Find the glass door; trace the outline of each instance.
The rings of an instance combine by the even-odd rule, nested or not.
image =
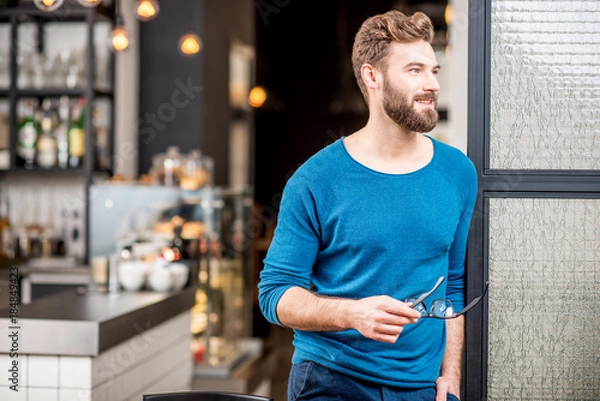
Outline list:
[[[593,0],[516,1],[510,0],[470,1],[469,96],[469,155],[475,163],[479,173],[480,193],[469,244],[468,289],[471,295],[477,294],[486,279],[490,281],[488,305],[467,318],[467,338],[464,400],[594,400],[600,398],[600,284],[600,129],[600,74],[598,70],[600,50],[600,2]]]

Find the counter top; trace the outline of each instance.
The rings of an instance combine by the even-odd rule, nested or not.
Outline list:
[[[0,325],[8,330],[15,326],[20,338],[19,354],[96,356],[108,349],[167,320],[192,307],[195,302],[195,287],[190,287],[178,292],[163,293],[145,292],[122,292],[111,294],[103,293],[68,291],[39,299],[28,305],[19,305],[16,324],[10,321],[9,310],[0,311]],[[3,335],[0,339],[0,353],[10,350],[10,338]]]

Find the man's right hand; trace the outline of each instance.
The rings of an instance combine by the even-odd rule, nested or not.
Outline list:
[[[321,296],[299,287],[291,287],[281,297],[277,307],[278,318],[283,325],[291,328],[308,331],[338,331],[350,329],[356,329],[365,337],[378,341],[393,343],[397,340],[405,325],[417,322],[421,315],[408,304],[384,295],[369,297],[357,300],[353,299]]]
[[[350,320],[350,326],[356,329],[365,337],[375,340],[390,343],[395,343],[403,330],[405,325],[417,322],[421,315],[418,311],[412,309],[408,303],[402,302],[388,296],[373,296],[350,302],[348,313],[348,317]]]

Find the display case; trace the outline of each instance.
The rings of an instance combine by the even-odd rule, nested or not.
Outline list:
[[[182,199],[183,207],[191,212],[189,217],[203,223],[205,230],[200,242],[200,261],[198,275],[198,287],[196,304],[192,309],[192,319],[191,330],[195,338],[195,354],[197,372],[221,371],[226,372],[253,351],[245,346],[244,340],[251,336],[252,329],[253,297],[252,279],[253,275],[252,256],[252,196],[251,191],[216,188],[206,188],[199,191],[184,191]]]
[[[235,190],[208,186],[195,191],[183,190],[176,186],[103,183],[96,183],[91,188],[91,223],[93,227],[91,254],[92,258],[107,256],[130,244],[161,235],[168,239],[182,259],[192,267],[189,285],[197,287],[195,304],[191,310],[191,333],[194,338],[194,353],[197,373],[213,375],[225,375],[239,362],[255,351],[255,344],[247,341],[252,334],[254,295],[253,280],[254,275],[252,253],[253,229],[252,225],[253,193],[246,189]]]

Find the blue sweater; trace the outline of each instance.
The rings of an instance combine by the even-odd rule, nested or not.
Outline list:
[[[470,160],[459,150],[434,140],[434,157],[425,167],[407,174],[385,174],[365,167],[350,157],[341,139],[318,152],[299,168],[286,184],[283,195],[274,237],[265,259],[259,285],[259,304],[264,315],[271,323],[280,324],[276,312],[277,303],[284,292],[292,286],[298,286],[323,295],[356,299],[378,295],[388,295],[400,300],[417,296],[431,289],[441,275],[447,277],[442,286],[425,301],[428,306],[433,299],[449,298],[458,312],[464,305],[464,268],[468,230],[477,192],[476,172]],[[423,319],[406,327],[395,344],[379,342],[364,337],[355,329],[335,332],[312,332],[295,330],[293,363],[310,360],[353,377],[384,385],[408,388],[433,387],[438,376],[445,347],[445,325],[442,319]]]

